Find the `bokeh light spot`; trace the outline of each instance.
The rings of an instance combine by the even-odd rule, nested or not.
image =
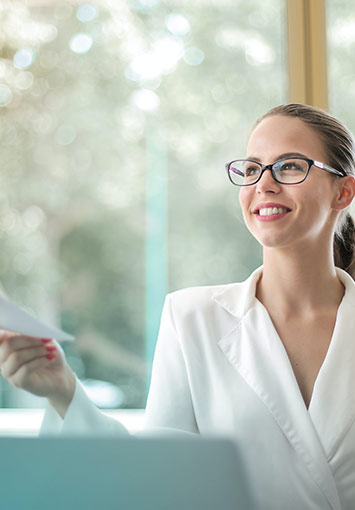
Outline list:
[[[20,90],[26,90],[30,88],[33,84],[34,80],[34,75],[30,72],[22,72],[20,73],[19,73],[15,80],[15,86]]]
[[[0,84],[0,107],[5,107],[11,103],[13,95],[12,97],[12,94],[11,89],[5,84]]]
[[[74,53],[81,54],[87,53],[91,48],[93,43],[93,40],[91,36],[87,34],[83,33],[79,33],[72,38],[70,42],[70,48]]]
[[[183,36],[190,32],[190,24],[186,18],[182,15],[177,13],[171,13],[166,17],[165,22],[167,29],[173,34],[177,36]]]
[[[13,58],[14,67],[18,69],[25,69],[29,67],[33,62],[34,58],[34,53],[32,49],[28,48],[24,48],[19,50],[15,53],[15,54]]]
[[[184,55],[184,59],[187,64],[193,66],[197,66],[201,64],[204,60],[205,56],[204,52],[200,49],[196,47],[190,47],[185,50]]]
[[[263,41],[255,38],[252,38],[245,43],[245,53],[247,62],[252,65],[256,65],[269,64],[274,61],[274,53],[272,49]]]
[[[169,36],[159,39],[154,43],[152,51],[146,53],[142,53],[136,56],[130,65],[126,70],[125,75],[128,79],[135,81],[144,80],[146,81],[155,80],[163,74],[168,74],[174,71],[178,62],[184,53],[184,42],[178,37]]]
[[[23,222],[26,227],[30,230],[32,231],[37,229],[43,222],[45,220],[46,216],[43,210],[39,207],[35,205],[30,205],[32,206],[27,207],[22,216]]]
[[[136,9],[139,10],[145,10],[153,8],[157,6],[159,2],[159,0],[138,0],[135,6]]]
[[[77,19],[82,22],[89,22],[93,20],[97,17],[97,9],[93,6],[89,4],[84,4],[80,6],[79,6],[77,10],[76,15]]]
[[[147,89],[142,89],[133,93],[133,101],[136,106],[140,109],[144,111],[149,112],[156,110],[158,108],[160,100],[157,94],[151,90]]]

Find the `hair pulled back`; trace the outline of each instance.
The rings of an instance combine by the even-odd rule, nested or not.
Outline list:
[[[304,104],[293,104],[291,103],[274,107],[264,115],[256,121],[255,127],[264,119],[271,116],[280,115],[298,118],[314,130],[318,135],[322,139],[328,160],[327,163],[336,169],[341,169],[345,171],[347,175],[351,175],[355,177],[355,143],[351,132],[339,121],[323,110]],[[335,231],[333,244],[334,258],[335,265],[345,270],[355,279],[355,226],[353,218],[347,207],[339,216]]]

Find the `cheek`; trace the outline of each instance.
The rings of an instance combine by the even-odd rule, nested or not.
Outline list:
[[[298,191],[302,192],[296,197],[296,201],[303,202],[303,207],[306,215],[309,215],[309,221],[318,217],[323,219],[329,215],[334,197],[334,193],[328,182],[319,182],[319,179],[318,182],[314,182],[311,188],[305,189],[303,194],[301,189]]]
[[[252,194],[252,189],[249,188],[249,187],[245,187],[240,189],[239,194],[239,201],[245,223],[246,223],[248,227],[249,214],[249,211],[251,206],[253,193]]]
[[[251,198],[250,195],[250,189],[247,187],[242,187],[239,192],[239,200],[240,206],[244,215],[244,211],[248,210],[250,203]]]

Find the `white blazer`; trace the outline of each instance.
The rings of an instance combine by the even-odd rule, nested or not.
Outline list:
[[[340,269],[336,272],[347,290],[339,307],[334,331],[328,351],[315,383],[308,411],[305,405],[285,349],[264,306],[255,298],[255,288],[263,268],[258,268],[245,282],[226,285],[185,289],[168,295],[164,307],[153,366],[152,379],[145,416],[145,429],[173,429],[206,435],[217,434],[227,435],[235,440],[258,510],[355,510],[355,283],[349,275]],[[127,433],[122,425],[104,415],[90,402],[78,383],[75,394],[64,421],[51,408],[46,412],[41,432],[84,433]]]

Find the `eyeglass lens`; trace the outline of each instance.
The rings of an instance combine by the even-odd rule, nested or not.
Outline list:
[[[273,173],[277,180],[282,183],[289,184],[294,184],[303,181],[308,171],[308,163],[306,160],[294,158],[293,158],[275,162],[272,167]],[[257,181],[262,170],[262,165],[259,163],[247,160],[237,160],[232,163],[229,168],[229,174],[234,184],[239,185],[250,185]]]

